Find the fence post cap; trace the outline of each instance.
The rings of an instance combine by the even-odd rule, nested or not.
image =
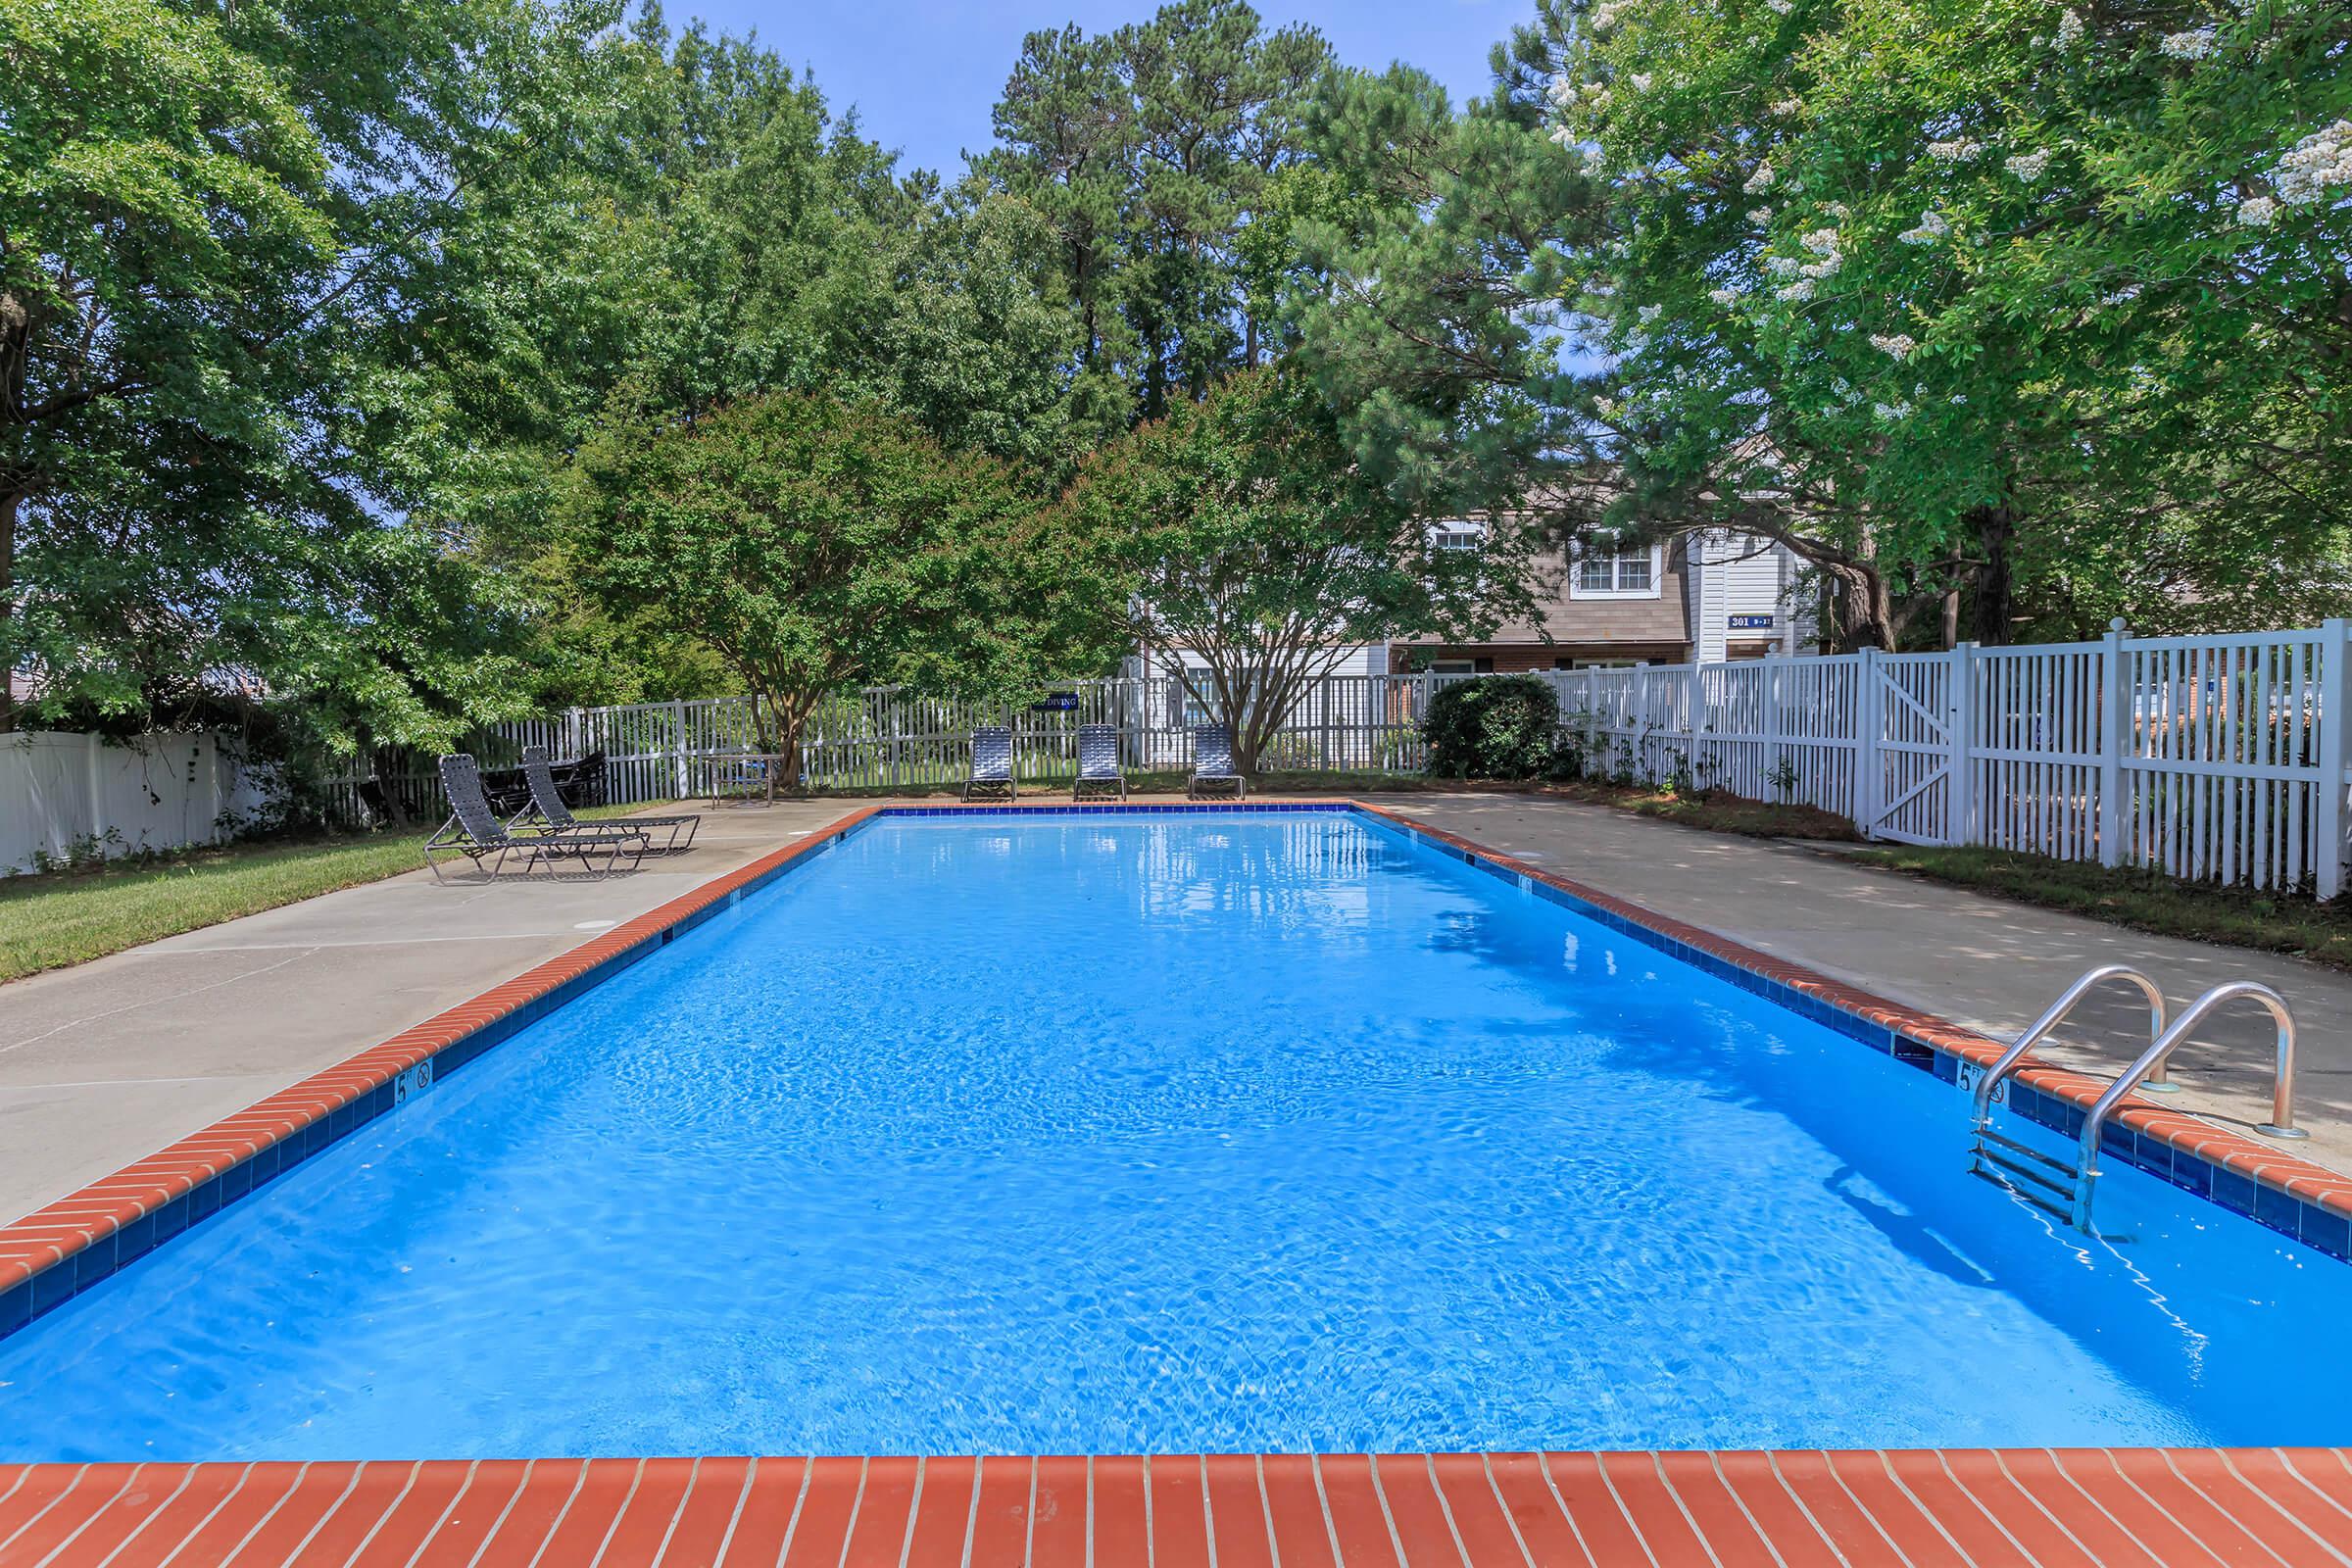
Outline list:
[[[2110,630],[2113,634],[2122,635],[2127,629],[2127,622],[2125,618],[2119,615],[2112,618],[2109,624]]]

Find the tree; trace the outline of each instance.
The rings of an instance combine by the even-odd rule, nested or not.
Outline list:
[[[1427,633],[1475,638],[1531,608],[1528,538],[1498,523],[1478,550],[1441,550],[1427,525],[1351,461],[1332,415],[1303,376],[1280,367],[1237,374],[1091,457],[1059,509],[1066,546],[1087,567],[1088,595],[1103,606],[1125,605],[1124,636],[1177,671],[1196,700],[1230,724],[1241,770],[1256,773],[1266,747],[1305,694],[1355,646]]]
[[[1582,532],[1598,518],[1568,507],[1589,494],[1606,431],[1592,416],[1598,380],[1573,357],[1576,323],[1564,309],[1604,239],[1597,190],[1547,134],[1540,96],[1507,85],[1517,68],[1497,50],[1498,91],[1457,115],[1440,84],[1411,67],[1331,73],[1302,112],[1305,143],[1330,188],[1296,226],[1303,259],[1288,300],[1300,341],[1299,357],[1337,410],[1355,459],[1400,498],[1432,514],[1540,507],[1562,533]]]
[[[779,393],[747,397],[693,418],[612,419],[583,454],[573,522],[584,585],[620,615],[654,612],[708,643],[758,699],[764,742],[782,757],[784,777],[798,779],[804,727],[825,698],[854,684],[906,681],[939,693],[1003,693],[1102,659],[1102,627],[1043,565],[1051,558],[1032,532],[1037,501],[1010,466],[987,455],[952,452],[882,402]]]
[[[2081,633],[2082,579],[2107,576],[2107,604],[2163,624],[2187,605],[2270,618],[2245,592],[2253,561],[2342,590],[2352,429],[2341,395],[2352,325],[2341,264],[2352,242],[2352,129],[2331,130],[2352,102],[2341,9],[2290,0],[2228,10],[2189,0],[2125,8],[2030,0],[1776,0],[1707,9],[1615,0],[1547,11],[1560,138],[1609,190],[1609,241],[1587,296],[1618,360],[1617,410],[1641,488],[1782,539],[1846,585],[1848,639],[1891,645],[1918,607],[1968,602],[1974,636],[2005,642],[2020,623]]]
[[[1079,337],[1076,421],[1102,436],[1161,414],[1230,371],[1261,364],[1278,348],[1261,258],[1252,258],[1247,239],[1281,175],[1304,158],[1293,112],[1330,62],[1329,46],[1309,27],[1267,30],[1245,0],[1174,0],[1146,21],[1091,37],[1075,26],[1030,33],[994,115],[1000,148],[974,162],[990,187],[1023,199],[1053,227],[1062,283]]]
[[[411,440],[435,395],[418,373],[433,309],[457,271],[485,263],[497,222],[470,202],[484,167],[529,165],[577,88],[581,39],[595,24],[517,0],[372,7],[359,24],[346,4],[211,9],[151,0],[0,0],[0,54],[9,86],[0,130],[0,669],[30,671],[42,710],[154,721],[235,683],[279,698],[317,696],[331,741],[352,745],[351,721],[440,740],[500,708],[504,606],[427,527],[407,520],[431,450]],[[382,620],[427,603],[435,612],[414,625]],[[0,693],[0,729],[17,717]]]
[[[435,504],[472,554],[525,583],[536,603],[533,697],[547,706],[706,695],[726,678],[697,645],[652,610],[618,619],[604,604],[569,593],[580,565],[550,503],[615,398],[640,416],[687,420],[760,393],[818,391],[894,408],[951,448],[976,448],[1053,473],[1063,473],[1087,438],[1071,429],[1075,338],[1041,218],[1017,198],[968,187],[944,196],[929,175],[899,176],[886,153],[829,111],[821,91],[765,48],[690,25],[674,34],[651,7],[598,52],[610,92],[580,120],[573,158],[534,188],[506,190],[522,230],[514,284],[489,295],[452,331],[442,450],[463,455]]]

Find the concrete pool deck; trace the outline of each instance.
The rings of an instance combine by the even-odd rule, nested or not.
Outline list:
[[[0,1221],[29,1212],[580,944],[844,816],[862,803],[823,800],[710,811],[693,852],[601,883],[536,879],[440,887],[421,871],[340,892],[0,987]],[[1420,793],[1366,797],[1400,815],[1484,843],[1618,897],[1999,1038],[2014,1034],[2084,967],[2123,960],[2148,967],[2177,1004],[2219,980],[2254,976],[2278,986],[2294,1004],[2303,1029],[2302,1120],[2315,1136],[2280,1151],[2352,1173],[2352,978],[2287,958],[2149,936],[1856,866],[1818,850],[1705,833],[1577,804],[1512,795]],[[2182,1051],[2171,1104],[2239,1131],[2267,1115],[2271,1056],[2259,1018],[2227,1017]],[[2065,1065],[2113,1074],[2129,1056],[2145,1012],[2125,994],[2084,1006],[2084,1025],[2045,1054]]]
[[[0,986],[0,1224],[109,1174],[403,1030],[842,817],[850,803],[822,801],[707,811],[693,850],[598,882],[532,877],[442,886],[420,869]]]

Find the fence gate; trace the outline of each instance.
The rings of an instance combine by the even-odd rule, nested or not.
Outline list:
[[[1958,759],[1964,755],[1954,663],[1966,654],[1867,655],[1863,662],[1864,800],[1858,815],[1865,836],[1920,845],[1953,844]]]

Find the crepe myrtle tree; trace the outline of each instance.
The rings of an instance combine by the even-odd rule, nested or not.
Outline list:
[[[1513,526],[1491,526],[1477,549],[1439,549],[1432,528],[1354,463],[1331,413],[1306,378],[1283,367],[1239,374],[1092,456],[1064,499],[1058,537],[1087,564],[1103,603],[1125,605],[1124,637],[1175,668],[1194,699],[1230,724],[1238,767],[1254,775],[1269,744],[1308,692],[1355,646],[1421,634],[1475,637],[1532,610],[1533,539]]]
[[[691,419],[610,418],[579,461],[580,493],[568,525],[586,588],[616,615],[651,615],[707,643],[757,695],[762,746],[778,755],[783,777],[798,781],[805,728],[826,696],[860,683],[903,682],[945,695],[1001,695],[1115,657],[1100,639],[1108,632],[1050,567],[1054,556],[1034,539],[1040,500],[1008,463],[944,446],[899,411],[875,401],[847,402],[816,394],[760,394]]]

